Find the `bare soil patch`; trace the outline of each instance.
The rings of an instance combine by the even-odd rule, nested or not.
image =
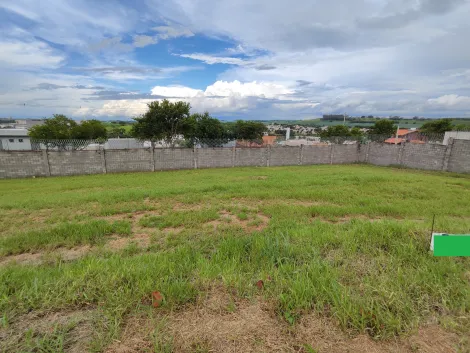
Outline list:
[[[57,327],[70,327],[65,336],[64,346],[67,353],[79,353],[87,351],[87,347],[93,336],[93,318],[96,313],[92,310],[79,310],[74,311],[49,313],[45,315],[40,315],[34,312],[18,317],[11,323],[8,328],[0,328],[0,346],[2,351],[12,352],[23,351],[24,337],[30,329],[35,336],[43,336],[52,334]]]
[[[167,342],[171,342],[172,351],[184,353],[195,352],[293,352],[309,353],[312,348],[317,352],[340,353],[363,353],[400,352],[410,353],[414,352],[445,353],[457,352],[456,348],[460,341],[456,334],[447,332],[436,324],[421,328],[411,336],[394,340],[376,341],[365,334],[350,336],[339,328],[332,320],[313,313],[305,316],[294,326],[290,326],[276,315],[274,306],[258,297],[251,300],[237,298],[224,289],[215,288],[198,299],[197,303],[183,311],[174,312],[167,315],[156,312],[155,318],[131,317],[126,326],[120,340],[112,344],[106,352],[110,353],[137,352],[149,350],[153,347],[152,335],[156,327],[157,319],[164,323],[158,330],[159,337]]]
[[[224,210],[219,213],[220,219],[205,223],[206,225],[214,227],[215,230],[228,225],[232,225],[240,227],[248,232],[261,231],[267,227],[269,223],[270,218],[266,216],[261,213],[257,213],[254,217],[247,216],[247,219],[241,219],[236,215],[228,211]]]
[[[22,254],[7,256],[0,259],[0,266],[9,264],[14,263],[22,265],[39,265],[45,263],[57,261],[59,260],[64,261],[73,261],[86,255],[92,248],[89,246],[79,246],[81,247],[70,248],[72,249],[63,248],[57,249],[51,252],[24,253]]]

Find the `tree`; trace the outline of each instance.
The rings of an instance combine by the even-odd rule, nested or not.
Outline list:
[[[228,134],[223,124],[217,119],[210,116],[208,112],[203,113],[205,114],[192,114],[186,122],[184,129],[184,135],[191,145],[195,143],[203,143],[212,146],[219,146],[228,141]]]
[[[358,137],[362,137],[364,135],[360,128],[358,127],[353,127],[350,131],[351,136]]]
[[[77,128],[77,124],[73,119],[68,118],[64,115],[54,114],[52,118],[46,119],[43,125],[37,125],[32,127],[29,131],[29,136],[34,139],[43,140],[59,140],[70,139],[74,138],[72,134],[73,129]]]
[[[463,124],[459,124],[454,126],[453,130],[458,131],[470,131],[470,125]]]
[[[106,139],[107,135],[107,131],[105,125],[100,121],[94,119],[90,120],[83,121],[80,125],[73,126],[71,133],[71,138],[76,139],[90,140],[99,139]]]
[[[121,127],[113,127],[107,132],[108,138],[127,138],[132,136],[127,132],[125,128]]]
[[[397,129],[392,120],[382,119],[375,122],[374,126],[372,126],[369,133],[373,135],[384,135],[391,136],[395,134]]]
[[[330,126],[326,129],[320,132],[320,137],[325,138],[336,136],[352,136],[348,127],[343,125],[337,125],[335,126]]]
[[[183,135],[188,126],[187,121],[189,117],[190,108],[190,104],[182,101],[180,101],[173,103],[165,99],[162,101],[156,101],[149,103],[147,112],[141,116],[133,119],[137,122],[132,126],[132,135],[139,139],[151,141],[153,146],[157,140],[163,140],[170,145],[174,145],[174,141],[178,135]]]
[[[450,131],[453,129],[452,120],[450,119],[438,119],[440,120],[436,120],[428,122],[422,125],[420,131],[426,133],[445,133],[446,131]]]
[[[264,123],[253,121],[247,121],[239,120],[235,122],[232,128],[231,134],[235,139],[244,140],[261,140],[264,133],[267,129],[266,125]]]

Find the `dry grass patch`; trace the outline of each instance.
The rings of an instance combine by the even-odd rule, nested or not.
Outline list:
[[[2,352],[53,352],[64,351],[70,353],[78,353],[85,352],[91,341],[94,333],[93,326],[93,320],[96,313],[92,310],[79,310],[75,311],[48,313],[44,315],[40,315],[34,312],[18,317],[6,327],[0,328],[0,347]]]
[[[91,246],[86,245],[69,249],[65,248],[60,248],[50,252],[23,253],[16,255],[6,256],[0,259],[0,266],[11,264],[28,265],[40,265],[46,263],[52,263],[60,261],[66,261],[64,262],[72,261],[76,260],[84,256],[92,250]]]
[[[436,324],[421,328],[411,336],[385,341],[376,341],[366,334],[351,336],[342,330],[329,318],[312,313],[302,317],[296,325],[291,326],[277,316],[274,305],[258,297],[250,300],[239,298],[223,288],[214,288],[201,295],[195,304],[184,309],[170,313],[157,312],[153,317],[134,316],[129,318],[120,339],[115,341],[107,350],[108,353],[129,353],[156,350],[164,342],[167,351],[182,353],[197,352],[231,353],[240,352],[300,352],[304,353],[317,352],[340,353],[384,353],[413,353],[417,352],[442,353],[457,352],[459,340],[457,335],[446,331]]]
[[[228,225],[232,226],[239,227],[248,232],[261,231],[266,228],[269,224],[270,218],[260,213],[254,215],[250,214],[240,213],[237,215],[225,210],[224,210],[219,213],[220,219],[205,223],[208,226],[212,226],[216,230],[227,226]]]
[[[459,340],[456,334],[448,332],[436,325],[421,328],[418,332],[407,338],[384,341],[375,341],[370,336],[363,334],[353,337],[342,331],[329,319],[320,317],[316,314],[312,314],[304,316],[295,328],[294,333],[294,340],[308,345],[319,352],[340,353],[362,352],[369,353],[399,353],[403,352],[408,353],[416,352],[431,353],[455,353],[459,344]]]

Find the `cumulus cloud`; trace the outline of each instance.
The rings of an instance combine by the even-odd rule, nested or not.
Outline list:
[[[151,91],[151,95],[158,99],[166,98],[172,101],[184,100],[190,103],[193,109],[198,112],[209,111],[213,113],[227,113],[244,111],[248,109],[254,109],[264,104],[265,100],[280,101],[279,105],[275,108],[285,109],[284,105],[288,106],[290,97],[295,91],[282,85],[268,82],[252,82],[242,83],[238,81],[229,82],[225,81],[218,81],[202,90],[179,85],[167,86],[155,86]],[[94,109],[87,109],[83,108],[75,113],[79,115],[88,114],[99,116],[117,115],[131,111],[138,114],[145,112],[148,99],[141,99],[137,95],[135,100],[127,99],[121,99],[105,103],[101,107]],[[290,109],[298,109],[313,108],[316,104],[304,102],[295,102],[290,105]],[[128,105],[130,110],[126,110],[126,105]]]

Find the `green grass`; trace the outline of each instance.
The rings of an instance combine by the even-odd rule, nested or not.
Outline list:
[[[102,314],[95,324],[96,335],[91,345],[95,351],[103,350],[111,340],[118,339],[126,318],[144,310],[142,300],[158,289],[166,298],[160,311],[182,310],[214,285],[222,285],[242,297],[252,298],[260,293],[254,283],[264,279],[263,300],[273,303],[278,319],[294,326],[304,314],[315,311],[333,320],[344,329],[354,333],[365,332],[378,339],[407,334],[434,317],[440,318],[459,333],[470,329],[470,262],[468,258],[435,258],[428,251],[432,216],[436,214],[435,230],[452,233],[469,232],[470,225],[470,176],[355,165],[270,168],[244,168],[108,175],[0,181],[0,246],[2,256],[87,244],[102,245],[101,250],[75,261],[29,266],[18,264],[0,265],[0,310],[7,326],[8,319],[27,313],[94,308]],[[121,251],[107,251],[106,242],[111,235],[133,236],[148,229],[157,241],[144,249],[133,243]],[[239,220],[251,225],[261,225],[261,215],[269,217],[269,224],[261,230],[246,231],[234,222],[226,222],[222,213],[228,211]],[[30,346],[46,345],[60,351],[62,332],[30,341]],[[172,351],[169,342],[158,334],[153,338],[156,351]],[[161,229],[183,227],[182,233],[165,235]],[[216,230],[206,224],[216,220],[222,225]],[[132,220],[132,214],[148,212],[137,220]],[[122,220],[105,218],[122,214]]]

